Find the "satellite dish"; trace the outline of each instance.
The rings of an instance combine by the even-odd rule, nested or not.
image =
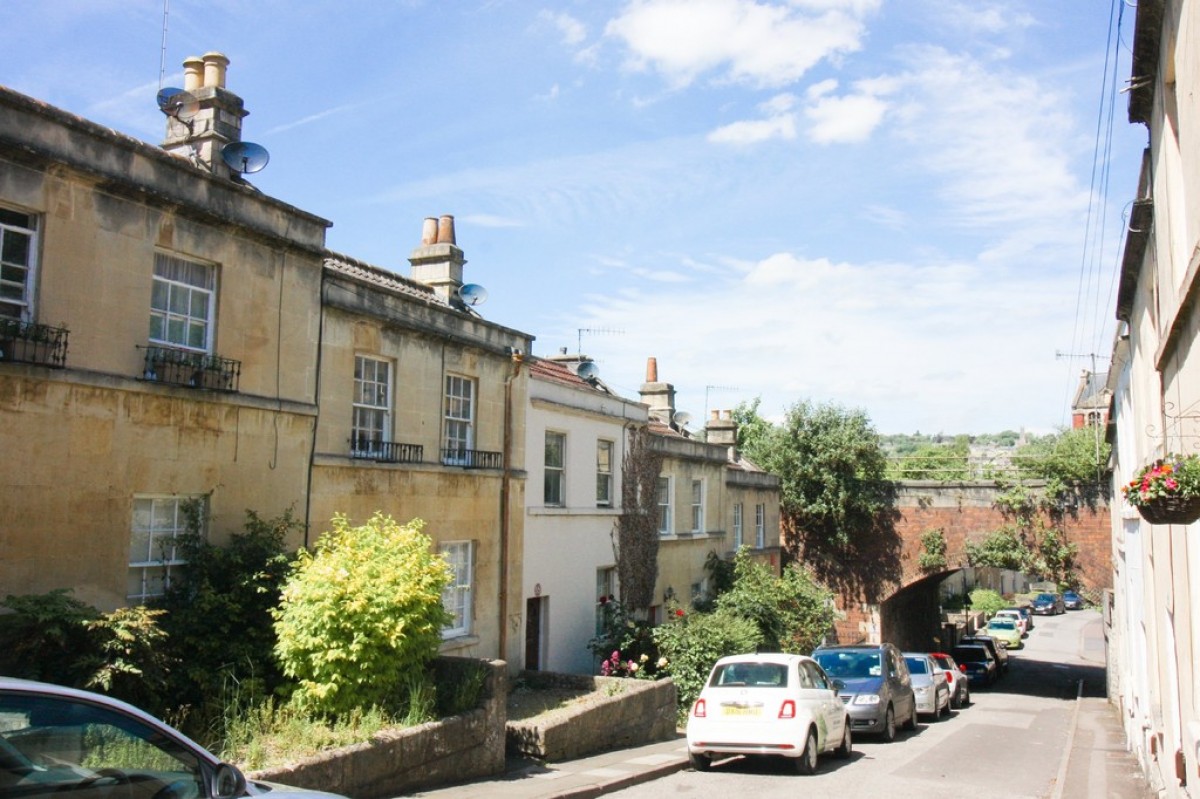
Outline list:
[[[199,101],[192,93],[176,88],[162,88],[157,95],[157,103],[161,111],[168,116],[184,122],[191,119],[198,113],[200,105]]]
[[[483,304],[488,299],[488,294],[486,290],[483,286],[476,284],[465,284],[458,288],[456,293],[460,301],[469,306],[475,306]]]
[[[598,378],[599,372],[598,366],[593,361],[584,361],[579,363],[576,369],[577,376],[586,381],[592,381]]]
[[[222,159],[229,168],[235,172],[242,174],[254,173],[263,169],[269,163],[269,153],[263,146],[250,142],[232,142],[223,146],[221,150]]]
[[[692,419],[691,414],[685,411],[679,411],[674,414],[672,418],[673,422],[680,427],[685,427]]]

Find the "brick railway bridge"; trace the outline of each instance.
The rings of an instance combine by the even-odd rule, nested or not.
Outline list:
[[[905,649],[927,650],[933,646],[933,637],[941,635],[938,584],[967,565],[966,542],[979,543],[991,533],[1011,521],[994,506],[1001,491],[992,483],[954,483],[907,481],[900,484],[895,506],[898,511],[889,561],[899,557],[899,564],[889,563],[890,574],[871,590],[858,586],[841,588],[837,600],[839,619],[836,625],[837,640],[844,643],[887,640]],[[1090,592],[1112,587],[1111,524],[1108,505],[1102,502],[1093,509],[1081,507],[1061,518],[1055,526],[1063,531],[1067,541],[1079,547],[1075,562],[1081,589]],[[919,566],[923,534],[940,528],[946,541],[946,568],[928,572]]]

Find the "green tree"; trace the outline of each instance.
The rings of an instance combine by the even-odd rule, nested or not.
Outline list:
[[[901,480],[933,480],[945,482],[970,480],[972,476],[969,459],[970,453],[970,444],[967,436],[959,435],[950,443],[931,443],[923,445],[910,454],[895,459],[889,462],[888,475],[890,479]]]
[[[320,714],[339,715],[375,706],[394,711],[424,697],[420,678],[440,647],[442,627],[451,620],[442,605],[442,593],[451,578],[445,559],[435,553],[419,519],[402,526],[389,517],[377,512],[366,525],[351,527],[345,516],[337,515],[312,552],[302,551],[284,587],[281,604],[274,613],[278,641],[274,650],[285,675],[298,681],[294,697],[299,705]]]
[[[1046,498],[1052,506],[1059,506],[1077,501],[1092,506],[1108,492],[1107,466],[1111,449],[1098,428],[1084,427],[1064,431],[1038,439],[1017,450],[1013,457],[1025,477],[1046,480]]]
[[[1033,561],[1033,553],[1022,538],[1020,527],[1013,525],[1006,525],[988,534],[981,542],[967,542],[965,547],[969,565],[977,567],[988,567],[1020,571],[1026,571]]]
[[[970,592],[970,601],[972,610],[981,611],[990,617],[1000,610],[1006,608],[1008,604],[1001,594],[994,590],[988,589],[976,589]]]
[[[891,505],[885,477],[886,463],[878,435],[864,411],[846,409],[834,404],[795,403],[788,411],[783,425],[766,425],[758,414],[758,400],[751,405],[740,404],[735,416],[739,421],[739,446],[752,461],[781,478],[781,509],[798,527],[834,544],[846,545],[857,532],[873,528],[877,517]]]
[[[612,540],[622,607],[636,618],[644,619],[653,603],[657,570],[659,541],[657,494],[663,454],[651,446],[651,435],[644,426],[629,429],[627,448],[622,462],[621,511],[614,524]]]
[[[929,572],[940,571],[948,565],[946,556],[947,544],[942,528],[935,528],[922,534],[921,538],[922,546],[918,561],[919,567],[924,571]]]
[[[762,645],[772,650],[806,654],[815,647],[832,627],[834,616],[832,592],[818,583],[809,571],[795,564],[785,567],[777,578],[768,567],[752,558],[744,547],[735,557],[735,574],[732,588],[715,598],[717,610],[751,620],[758,626]]]

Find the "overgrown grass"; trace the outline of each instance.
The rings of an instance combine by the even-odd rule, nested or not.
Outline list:
[[[293,762],[329,749],[368,741],[383,730],[421,722],[407,718],[399,719],[377,708],[353,711],[340,719],[319,719],[287,705],[279,705],[269,699],[225,721],[225,736],[217,754],[223,759],[237,764],[244,769],[251,770]]]

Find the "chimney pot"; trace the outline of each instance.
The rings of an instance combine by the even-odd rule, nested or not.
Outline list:
[[[423,222],[421,241],[421,245],[424,246],[435,244],[438,239],[438,220],[434,217],[426,217]]]
[[[437,234],[437,242],[441,243],[456,244],[454,225],[454,217],[451,215],[443,215],[438,219]]]
[[[648,357],[646,375],[646,383],[654,383],[658,382],[657,362],[655,357]]]
[[[716,409],[712,409],[710,413],[710,419],[713,421],[718,421],[720,417],[720,411]]]
[[[183,90],[190,92],[194,92],[203,86],[203,76],[204,64],[203,59],[197,56],[190,56],[183,62],[184,72],[184,83]]]
[[[225,88],[226,68],[230,62],[228,58],[219,52],[211,51],[202,56],[204,66],[204,87]]]

